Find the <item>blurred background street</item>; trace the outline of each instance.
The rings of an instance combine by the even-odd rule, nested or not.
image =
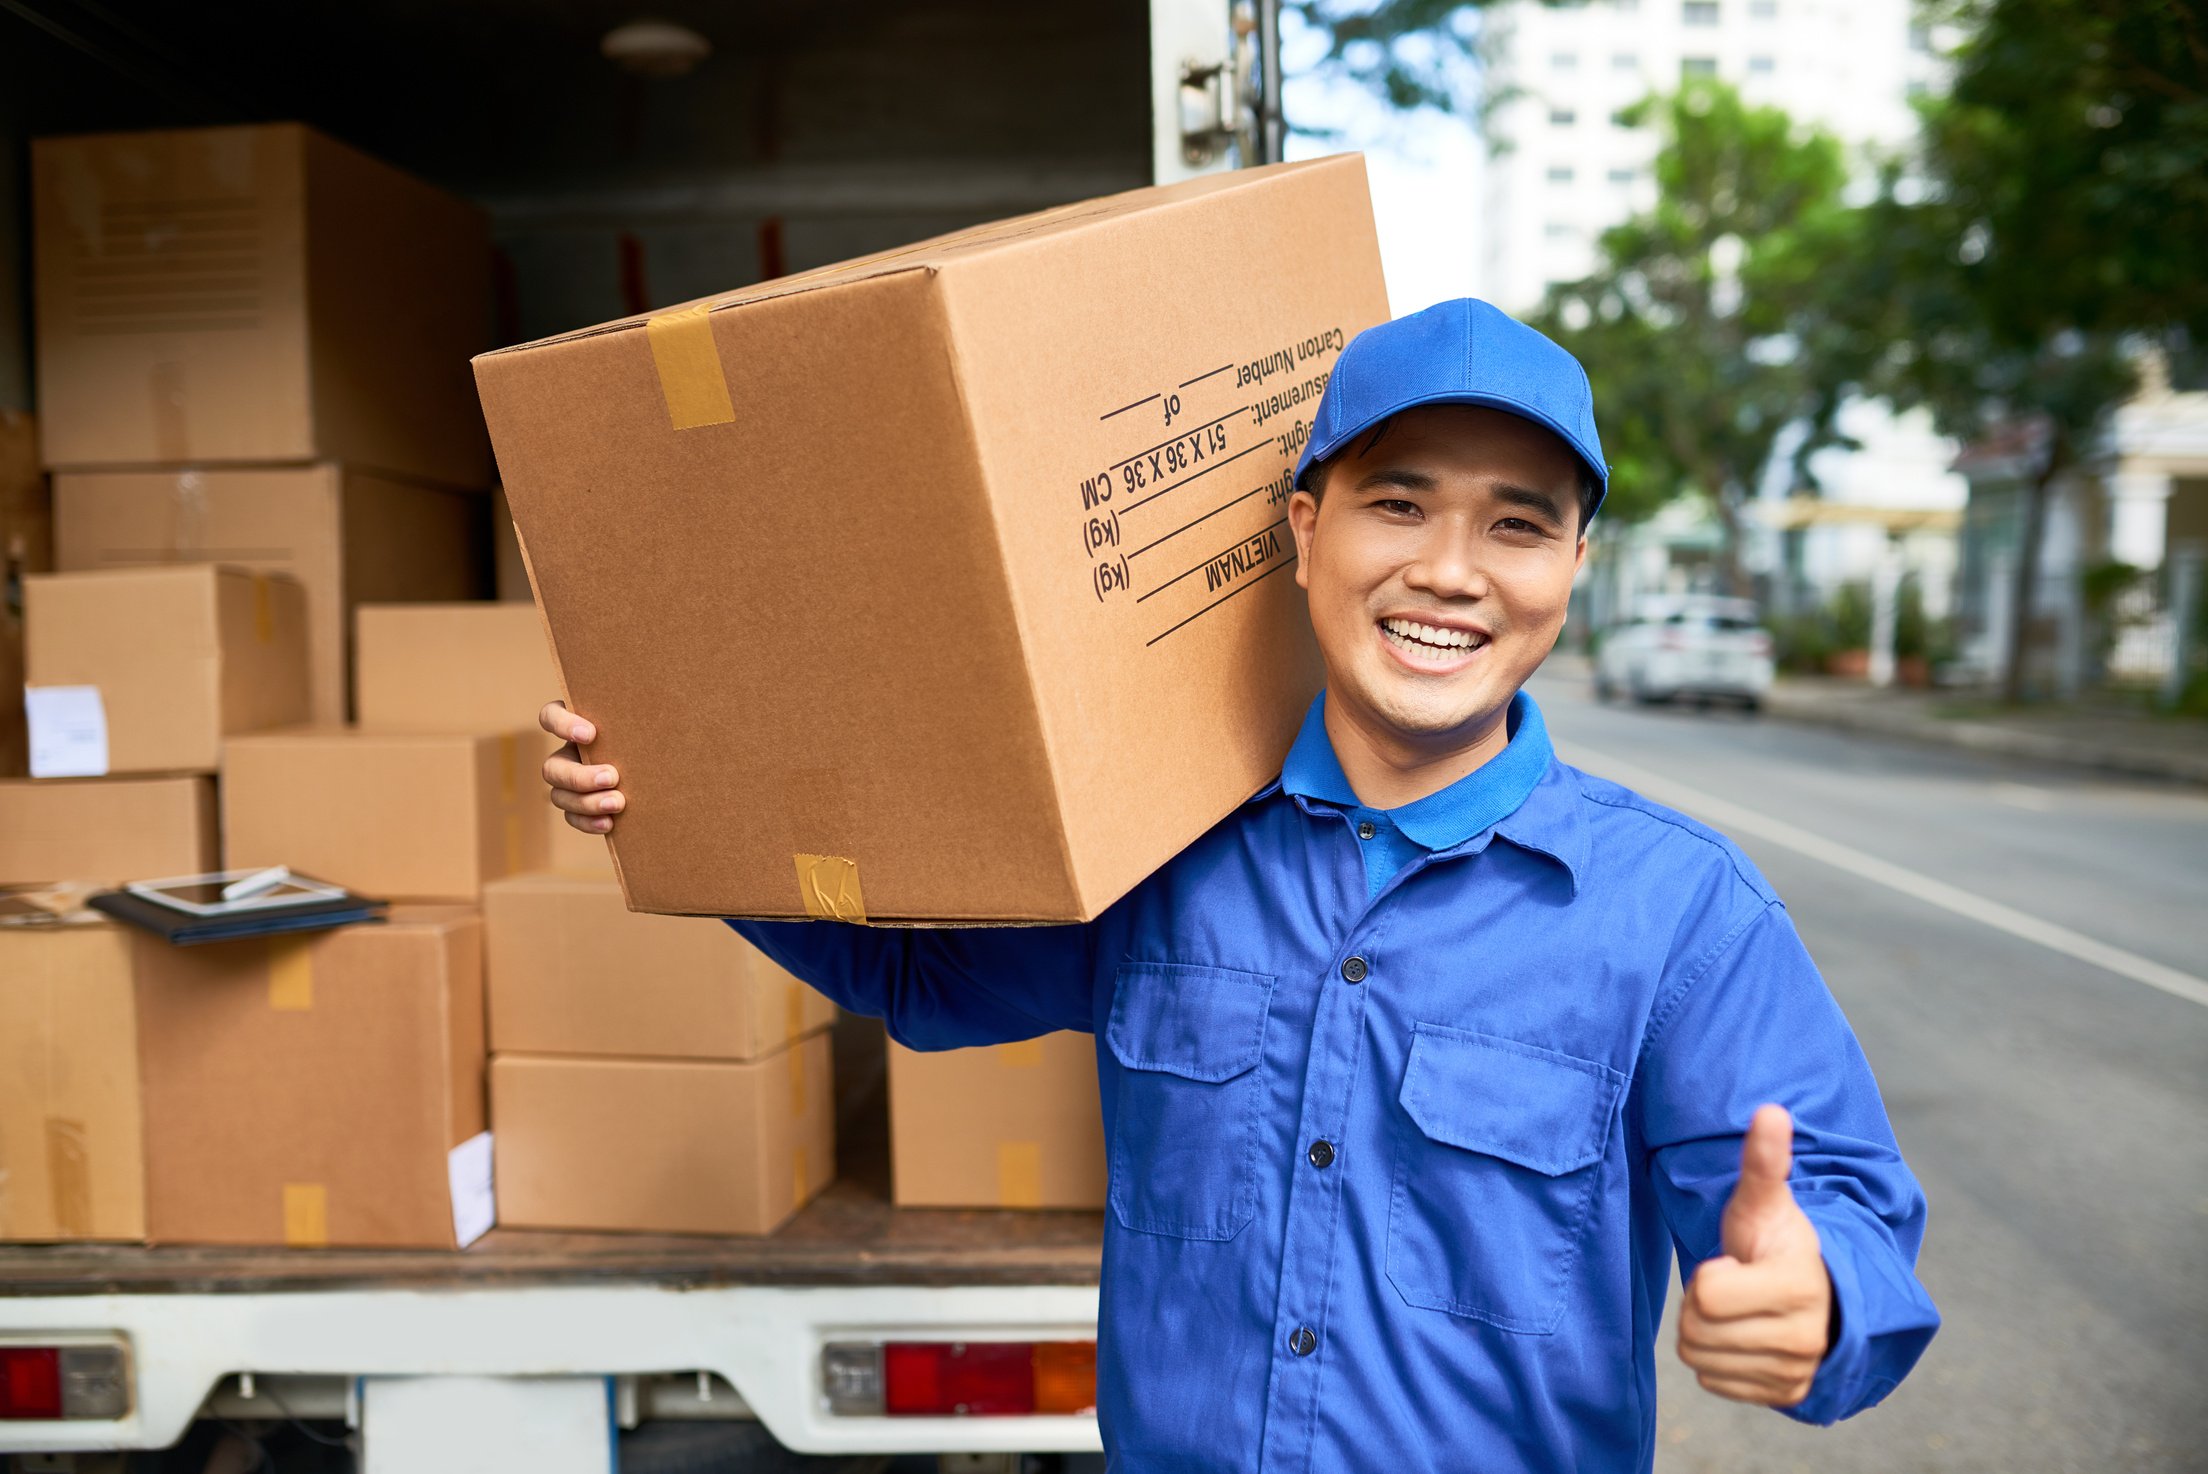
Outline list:
[[[1876,1068],[1900,1140],[1933,1205],[1921,1271],[1947,1322],[1917,1373],[1879,1409],[1833,1431],[1809,1429],[1701,1394],[1664,1337],[1660,1350],[1660,1471],[2175,1471],[2201,1468],[2208,1424],[2199,1371],[2208,1358],[2208,1187],[2208,943],[2208,792],[1717,712],[1598,705],[1583,662],[1560,656],[1532,684],[1565,761],[1623,781],[1729,832],[1777,889]],[[1832,863],[1864,856],[2106,943],[2194,980],[2194,997],[2178,997]]]

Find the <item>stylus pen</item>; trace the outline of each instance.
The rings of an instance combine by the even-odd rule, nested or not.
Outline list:
[[[261,894],[290,879],[288,868],[280,865],[255,872],[225,886],[220,894],[223,902],[232,902]]]

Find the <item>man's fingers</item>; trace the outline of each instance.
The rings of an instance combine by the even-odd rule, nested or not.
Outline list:
[[[593,723],[567,710],[563,702],[553,701],[540,710],[540,725],[544,730],[566,742],[587,746],[596,740],[597,734]]]
[[[625,806],[625,796],[617,790],[611,790],[580,793],[556,787],[549,793],[554,806],[567,813],[591,816],[608,816],[621,813]]]
[[[1806,1381],[1797,1384],[1780,1386],[1758,1379],[1749,1379],[1697,1372],[1697,1381],[1707,1391],[1730,1400],[1762,1406],[1789,1407],[1797,1405],[1807,1397],[1810,1387]]]
[[[1821,1361],[1826,1349],[1826,1328],[1808,1311],[1791,1314],[1755,1316],[1729,1320],[1715,1320],[1701,1315],[1691,1304],[1683,1307],[1678,1331],[1682,1353],[1747,1354],[1805,1360],[1812,1364]]]
[[[615,789],[618,785],[618,775],[615,769],[607,765],[583,763],[577,760],[572,746],[556,751],[544,761],[542,772],[544,779],[556,792],[563,790],[575,793],[587,793]]]
[[[1710,1320],[1720,1321],[1792,1313],[1815,1307],[1821,1281],[1782,1259],[1745,1263],[1726,1255],[1703,1262],[1688,1285],[1685,1310]]]
[[[1818,1365],[1817,1359],[1774,1353],[1705,1350],[1681,1345],[1680,1356],[1682,1361],[1700,1374],[1759,1384],[1775,1391],[1791,1390],[1812,1380]]]
[[[599,816],[589,816],[570,813],[563,816],[570,826],[588,834],[603,835],[609,833],[614,821],[611,817]]]

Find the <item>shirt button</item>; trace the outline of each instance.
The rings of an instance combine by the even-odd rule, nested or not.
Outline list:
[[[1354,955],[1345,960],[1341,966],[1340,973],[1343,979],[1352,984],[1360,983],[1368,976],[1368,967],[1365,959],[1360,956]]]
[[[1376,834],[1376,827],[1371,821],[1361,821],[1357,827],[1358,837],[1362,840],[1372,840]]]
[[[1298,1357],[1310,1355],[1316,1348],[1318,1341],[1315,1331],[1306,1325],[1298,1328],[1290,1335],[1288,1342],[1289,1348]]]
[[[1321,1139],[1314,1142],[1310,1147],[1307,1154],[1308,1160],[1313,1167],[1323,1169],[1331,1165],[1336,1154],[1330,1142]]]

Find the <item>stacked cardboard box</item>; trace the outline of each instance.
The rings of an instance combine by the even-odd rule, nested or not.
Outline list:
[[[300,125],[269,125],[39,140],[33,158],[38,368],[45,462],[54,472],[59,567],[72,571],[153,562],[209,562],[292,575],[306,585],[313,611],[314,718],[329,724],[348,715],[344,635],[349,608],[363,599],[467,598],[488,591],[488,454],[464,366],[489,340],[492,265],[486,225],[477,210]]]
[[[19,592],[24,576],[52,569],[51,505],[47,479],[39,463],[35,423],[27,413],[0,409],[0,778],[27,773],[27,744],[22,705],[22,615]]]
[[[494,882],[485,893],[492,1060],[490,1076],[501,1222],[533,1227],[703,1233],[769,1233],[829,1183],[835,1167],[828,1035],[834,1007],[716,921],[631,914],[612,878],[545,874]]]
[[[1093,1036],[1059,1033],[986,1048],[922,1053],[891,1044],[888,1070],[894,1197],[897,1205],[914,1207],[1099,1209],[1105,1202],[1106,1168]]]

